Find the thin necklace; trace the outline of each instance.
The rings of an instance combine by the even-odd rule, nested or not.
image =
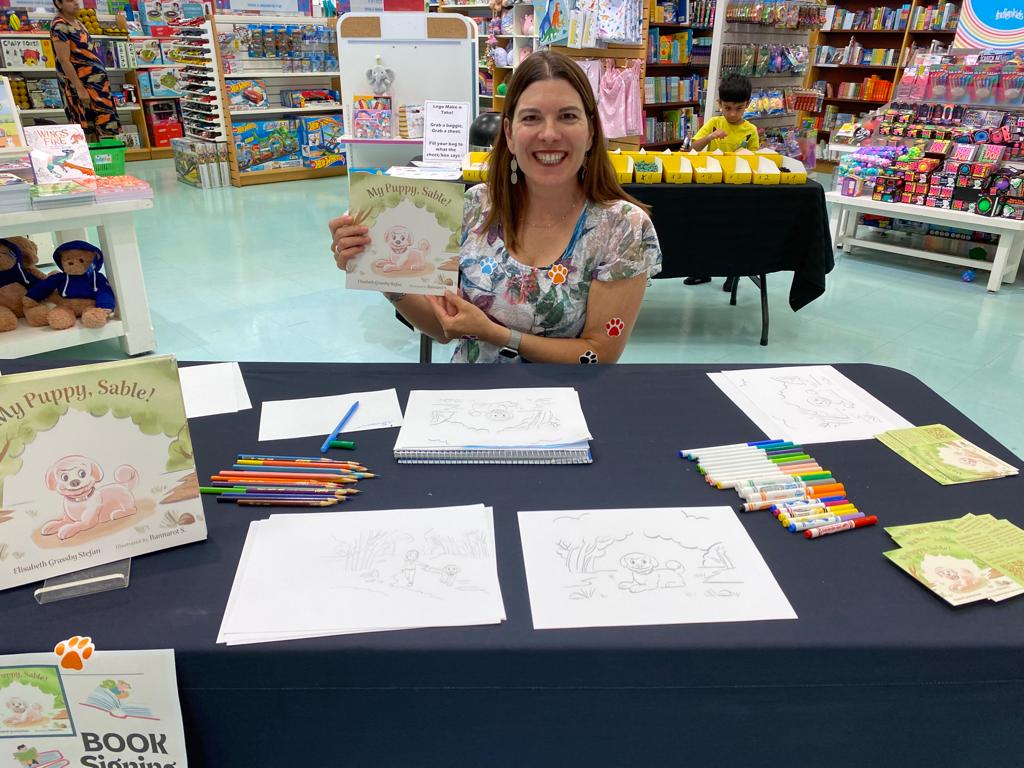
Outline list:
[[[568,217],[578,208],[582,200],[578,198],[572,204],[565,213],[553,222],[546,224],[531,223],[527,222],[525,216],[523,217],[522,222],[524,227],[529,226],[532,228],[545,229],[550,229],[563,224]]]

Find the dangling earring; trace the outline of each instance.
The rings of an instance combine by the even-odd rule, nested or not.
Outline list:
[[[513,185],[517,184],[518,180],[518,176],[517,172],[518,168],[517,160],[513,154],[510,165],[511,171],[510,181]]]
[[[581,167],[580,174],[580,180],[581,182],[585,180],[587,172],[587,167],[589,160],[589,150],[585,155],[584,162]]]

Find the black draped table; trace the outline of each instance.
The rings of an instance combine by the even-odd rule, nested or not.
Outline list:
[[[396,466],[390,457],[396,429],[358,433],[357,457],[382,474],[345,511],[485,502],[494,506],[499,572],[508,620],[497,626],[386,632],[228,648],[214,643],[249,522],[277,510],[245,510],[206,501],[209,541],[134,559],[130,589],[42,606],[35,604],[30,585],[0,593],[0,654],[46,650],[70,633],[91,634],[100,650],[174,647],[191,766],[543,766],[702,765],[725,766],[999,765],[1024,748],[1024,598],[952,609],[890,564],[880,553],[895,546],[880,526],[810,541],[783,531],[767,513],[740,517],[799,616],[798,620],[533,631],[516,518],[517,510],[734,504],[735,494],[709,488],[677,449],[758,439],[759,431],[706,377],[707,367],[690,365],[545,366],[316,365],[263,363],[242,365],[254,410],[193,420],[191,427],[201,477],[229,464],[235,453],[259,450],[310,455],[320,441],[314,438],[257,444],[260,401],[397,387],[403,405],[410,389],[576,386],[593,434],[593,466]],[[942,487],[874,440],[816,445],[812,453],[842,479],[856,504],[891,525],[991,512],[1020,523],[1024,478]],[[839,369],[915,424],[942,423],[1015,465],[1014,456],[918,380],[894,369],[868,365],[839,365]],[[39,364],[12,360],[1,367],[5,375]]]
[[[801,185],[663,184],[631,184],[624,187],[630,194],[652,207],[652,217],[663,251],[663,270],[659,278],[695,276],[750,276],[761,290],[763,324],[761,344],[767,343],[768,308],[765,275],[785,270],[793,273],[789,297],[790,308],[797,311],[824,293],[827,275],[835,265],[823,187],[815,181],[808,181]],[[730,303],[735,304],[735,289]]]

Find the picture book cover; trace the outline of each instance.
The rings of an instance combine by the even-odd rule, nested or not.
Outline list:
[[[176,363],[171,355],[36,372],[0,376],[0,590],[110,562],[205,539],[206,527]]]
[[[1017,469],[963,438],[943,425],[933,425],[888,431],[877,436],[878,440],[940,484],[947,485],[999,478],[1019,474]]]
[[[26,142],[31,149],[30,154],[37,185],[94,178],[96,177],[84,132],[81,125],[68,125],[43,126],[37,125],[24,127]]]
[[[430,180],[401,179],[373,174],[357,173],[351,175],[350,194],[350,213],[369,230],[370,243],[359,258],[350,263],[350,270],[346,276],[346,288],[419,294],[439,295],[457,288],[465,187],[461,183]]]
[[[11,90],[9,80],[5,77],[0,77],[0,149],[26,146],[19,113]]]
[[[35,39],[23,38],[21,39],[5,39],[0,42],[0,50],[2,50],[4,63],[7,68],[28,68],[34,70],[55,69],[55,57],[51,42],[47,39]]]
[[[187,761],[173,650],[97,651],[89,637],[74,636],[58,644],[54,653],[33,653],[0,656],[0,766],[16,768],[65,768],[70,765],[97,768],[123,765],[187,767]]]

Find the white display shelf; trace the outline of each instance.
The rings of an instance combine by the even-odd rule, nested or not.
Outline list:
[[[275,107],[241,110],[229,110],[228,114],[233,116],[237,115],[248,116],[264,114],[285,114],[308,113],[339,112],[343,109],[343,104],[332,104],[334,105],[299,107]]]
[[[27,73],[56,73],[56,68],[38,67],[1,67],[0,72]],[[136,71],[132,69],[112,68],[105,68],[106,73],[123,73]]]
[[[876,201],[867,196],[849,197],[833,191],[825,193],[826,200],[830,205],[830,230],[833,242],[837,248],[849,248],[855,246],[951,264],[967,268],[991,271],[986,289],[992,293],[998,292],[1002,282],[1011,283],[1015,280],[1021,259],[1021,248],[1024,235],[1024,221],[976,215],[972,213],[907,204]],[[999,242],[992,263],[855,237],[857,220],[860,213],[866,213],[999,235]]]
[[[279,78],[283,79],[302,78],[326,78],[337,77],[338,73],[326,72],[290,72],[268,71],[251,71],[253,72],[231,73],[224,74],[225,80],[254,79],[275,79]]]
[[[423,138],[411,138],[393,137],[385,139],[367,138],[358,138],[347,135],[343,135],[338,139],[341,143],[352,144],[400,145],[406,145],[423,144]]]
[[[120,320],[112,319],[102,328],[90,329],[78,325],[65,330],[57,331],[47,327],[40,328],[28,326],[22,318],[17,329],[3,334],[0,338],[0,348],[4,357],[17,358],[124,336],[124,325]]]
[[[6,213],[0,218],[0,237],[53,232],[64,240],[84,237],[85,227],[96,227],[105,258],[105,271],[118,299],[116,316],[101,329],[87,329],[79,325],[64,331],[29,327],[22,319],[18,329],[0,336],[0,350],[4,357],[21,357],[118,337],[122,350],[129,355],[143,354],[155,350],[155,339],[148,306],[135,230],[133,212],[154,207],[152,200],[130,200],[63,207],[46,210],[29,210]]]

